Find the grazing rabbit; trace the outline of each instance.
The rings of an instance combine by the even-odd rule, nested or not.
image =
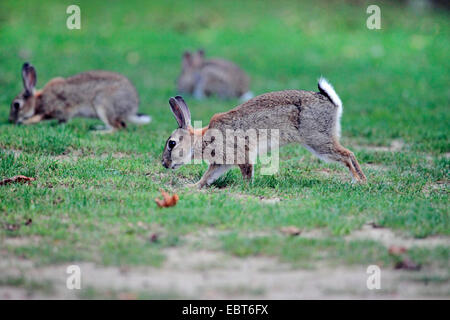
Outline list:
[[[256,159],[256,155],[265,153],[269,149],[291,143],[300,143],[321,159],[327,161],[335,161],[347,166],[354,179],[359,182],[366,182],[366,178],[354,154],[339,143],[340,131],[340,120],[342,113],[342,102],[330,83],[322,77],[318,83],[319,92],[296,90],[290,90],[267,93],[256,97],[227,112],[214,115],[211,119],[209,125],[203,128],[195,129],[191,126],[191,117],[190,112],[182,97],[171,98],[169,102],[179,126],[171,135],[167,141],[164,149],[162,163],[164,167],[174,169],[184,164],[190,163],[192,159],[202,159],[209,162],[209,168],[200,180],[195,186],[201,188],[211,184],[233,166],[238,166],[244,178],[250,180],[253,176],[253,165]],[[271,139],[263,137],[262,133],[264,129],[272,130],[278,128],[279,139],[277,144],[273,144]],[[256,130],[260,139],[266,139],[263,144],[258,144],[247,134],[252,130]],[[239,162],[234,160],[230,163],[227,159],[230,153],[233,155],[245,153],[244,161]],[[245,141],[245,148],[239,152],[235,137]]]
[[[211,95],[215,95],[223,99],[235,98],[239,98],[243,101],[246,101],[254,96],[249,91],[249,79],[245,72],[235,64],[229,61],[222,59],[205,59],[203,49],[196,52],[190,52],[186,51],[183,55],[182,62],[182,71],[177,81],[178,91],[181,94],[188,94],[192,95],[197,99],[202,99]]]
[[[105,71],[89,71],[67,78],[55,78],[48,82],[41,91],[35,89],[37,79],[35,68],[26,62],[22,68],[22,74],[24,89],[12,102],[9,120],[17,124],[33,124],[45,119],[57,119],[61,122],[65,122],[74,117],[98,118],[103,121],[106,127],[104,132],[111,132],[119,128],[126,127],[127,121],[137,124],[145,124],[151,121],[151,116],[137,114],[139,100],[138,95],[134,87],[127,78],[119,74]]]

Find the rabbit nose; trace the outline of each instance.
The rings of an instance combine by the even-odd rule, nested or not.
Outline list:
[[[167,170],[169,167],[170,166],[166,164],[165,161],[162,161],[163,168],[164,166]]]

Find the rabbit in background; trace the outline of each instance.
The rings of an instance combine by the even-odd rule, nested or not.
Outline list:
[[[206,127],[197,129],[192,127],[190,110],[181,96],[169,99],[170,106],[179,126],[168,139],[165,146],[162,159],[162,164],[165,168],[176,169],[185,164],[191,163],[196,154],[209,163],[209,167],[200,180],[193,186],[200,188],[210,185],[222,175],[234,166],[238,166],[245,180],[251,180],[254,173],[255,158],[274,146],[269,138],[262,146],[271,145],[265,149],[261,149],[257,142],[246,134],[250,130],[257,130],[260,139],[262,130],[275,129],[279,132],[279,140],[275,146],[281,146],[292,143],[300,144],[322,160],[338,162],[348,168],[354,181],[365,183],[366,178],[354,154],[340,144],[340,120],[343,108],[341,100],[329,82],[322,77],[318,83],[319,92],[299,90],[288,90],[268,93],[260,95],[242,104],[227,112],[214,115]],[[228,153],[237,154],[243,150],[245,154],[244,162],[227,162]],[[241,150],[235,140],[235,136],[246,143]],[[229,131],[234,132],[230,139],[226,136]]]
[[[249,78],[243,70],[235,64],[226,60],[217,58],[209,59],[205,59],[205,54],[203,50],[199,50],[195,52],[186,51],[183,55],[182,60],[182,70],[177,82],[177,89],[180,94],[188,94],[192,95],[197,99],[202,99],[210,96],[215,95],[223,99],[238,98],[243,102],[248,100],[254,96],[249,90]]]
[[[22,68],[22,75],[24,90],[12,100],[9,121],[18,124],[32,124],[47,119],[56,119],[63,123],[75,117],[97,118],[104,122],[105,128],[101,132],[105,133],[126,127],[126,122],[137,124],[148,124],[151,120],[151,116],[137,114],[139,101],[136,90],[129,80],[122,75],[116,73],[104,71],[92,71],[84,72],[68,78],[55,78],[51,80],[40,90],[36,90],[37,77],[35,68],[26,62]]]

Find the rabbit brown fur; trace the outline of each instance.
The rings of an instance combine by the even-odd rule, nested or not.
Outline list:
[[[203,49],[196,52],[184,52],[182,60],[182,71],[177,81],[178,92],[181,94],[188,94],[192,95],[197,99],[201,99],[208,96],[215,95],[222,99],[237,98],[248,100],[251,96],[249,89],[249,78],[243,70],[235,64],[229,61],[222,59],[205,59]]]
[[[251,179],[253,175],[253,165],[255,159],[248,160],[253,155],[264,152],[258,145],[246,136],[241,138],[245,138],[245,161],[230,163],[226,161],[227,149],[219,146],[217,141],[217,148],[221,161],[217,161],[217,154],[212,162],[210,153],[219,133],[225,138],[224,145],[234,152],[238,152],[234,137],[227,140],[227,130],[235,131],[239,134],[252,129],[257,131],[259,136],[263,129],[278,129],[279,135],[279,146],[291,143],[300,143],[322,160],[339,162],[348,168],[354,180],[365,183],[366,178],[354,154],[339,143],[340,131],[340,119],[342,112],[342,104],[338,96],[332,87],[325,79],[321,78],[318,85],[320,92],[315,92],[299,90],[290,90],[267,93],[256,97],[225,113],[217,114],[212,117],[208,126],[201,129],[192,129],[189,109],[182,98],[178,96],[170,99],[170,105],[179,125],[166,142],[162,160],[164,167],[174,169],[191,161],[194,155],[200,154],[204,160],[209,161],[209,167],[207,171],[195,186],[201,188],[212,183],[230,168],[238,165],[244,178]],[[266,142],[270,145],[272,140],[268,138]]]
[[[104,71],[92,71],[84,72],[68,78],[54,78],[45,85],[42,90],[36,90],[36,71],[30,64],[24,63],[22,70],[24,89],[12,102],[9,120],[17,124],[29,124],[38,122],[45,119],[56,119],[63,123],[74,117],[98,118],[104,122],[108,131],[125,127],[127,121],[139,124],[150,123],[151,117],[137,114],[139,102],[138,95],[134,87],[128,79],[122,75],[116,73]]]

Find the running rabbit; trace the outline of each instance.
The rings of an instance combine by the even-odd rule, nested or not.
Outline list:
[[[243,101],[252,98],[252,94],[249,90],[249,79],[245,72],[235,64],[229,61],[222,59],[205,59],[205,55],[203,49],[196,52],[190,52],[186,51],[183,55],[182,62],[182,71],[177,81],[178,91],[181,94],[188,94],[192,95],[197,99],[202,99],[211,95],[215,95],[222,99],[239,98]]]
[[[116,129],[126,127],[126,121],[137,124],[145,124],[151,121],[151,116],[137,114],[139,101],[137,92],[128,79],[122,75],[105,71],[92,71],[84,72],[68,78],[55,78],[48,82],[41,91],[35,89],[37,78],[35,68],[26,62],[22,68],[22,74],[24,90],[12,101],[9,121],[18,124],[33,124],[45,119],[56,119],[64,123],[74,117],[80,117],[97,118],[103,121],[106,127],[104,132],[110,132]]]
[[[327,161],[335,161],[347,166],[354,180],[364,183],[366,178],[354,154],[339,143],[340,133],[340,120],[342,113],[342,102],[330,83],[325,78],[320,78],[318,82],[319,92],[296,90],[290,90],[267,93],[256,97],[227,112],[214,115],[211,119],[209,125],[203,128],[195,129],[191,126],[191,117],[190,112],[182,97],[178,96],[169,100],[170,106],[179,126],[171,135],[167,141],[164,149],[162,163],[165,168],[175,169],[184,164],[190,163],[192,159],[203,159],[209,163],[209,168],[200,180],[195,186],[201,188],[211,184],[234,165],[239,167],[244,179],[252,180],[254,170],[253,165],[256,161],[256,155],[265,153],[269,149],[291,143],[299,143],[321,159]],[[277,144],[262,134],[265,129],[278,131],[279,137]],[[258,138],[263,140],[264,144],[254,142],[258,139],[251,139],[250,130],[256,130]],[[245,141],[245,148],[239,151],[235,138]],[[235,161],[235,154],[241,155],[241,161]],[[228,161],[231,152],[232,162]]]

